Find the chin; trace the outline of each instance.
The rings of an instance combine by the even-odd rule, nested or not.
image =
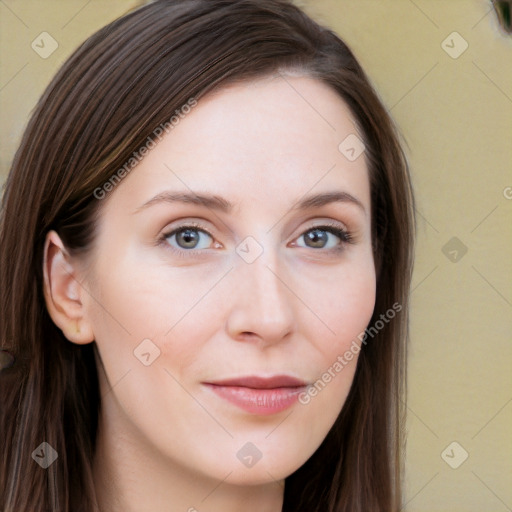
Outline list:
[[[285,442],[276,438],[273,443],[261,441],[237,443],[237,447],[230,461],[225,457],[211,461],[216,464],[215,473],[215,478],[221,480],[225,479],[232,485],[255,485],[277,484],[282,485],[283,481],[302,466],[314,452],[314,448],[302,446],[296,441],[290,449],[290,442]],[[218,464],[220,459],[223,463],[221,468]],[[280,444],[280,448],[275,446]]]

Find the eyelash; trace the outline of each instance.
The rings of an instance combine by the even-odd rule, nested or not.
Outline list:
[[[176,234],[180,231],[187,229],[192,229],[206,233],[209,236],[214,239],[213,235],[205,228],[199,224],[195,223],[187,223],[171,230],[171,231],[163,233],[163,234],[159,240],[158,243],[162,245],[167,249],[171,251],[175,254],[180,257],[198,257],[205,256],[204,249],[186,249],[188,250],[182,249],[181,250],[171,246],[167,241],[170,237]]]
[[[185,229],[193,229],[205,233],[213,239],[215,238],[208,230],[199,224],[195,223],[188,223],[180,226],[162,234],[161,238],[158,240],[158,244],[163,246],[171,251],[181,257],[198,257],[205,256],[204,249],[178,249],[170,245],[167,241],[170,237]],[[344,247],[343,246],[347,244],[353,244],[354,240],[351,233],[337,224],[331,223],[324,223],[324,224],[313,226],[302,233],[299,238],[307,233],[316,229],[326,231],[337,236],[340,240],[340,244],[334,248],[326,249],[322,252],[330,253],[343,251]],[[299,247],[303,249],[308,247]]]

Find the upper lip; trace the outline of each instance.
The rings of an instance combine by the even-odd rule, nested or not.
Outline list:
[[[227,379],[223,380],[206,382],[208,384],[219,386],[246,387],[256,389],[268,389],[281,388],[302,387],[308,384],[307,383],[297,378],[285,375],[277,375],[272,377],[250,376],[246,376]]]

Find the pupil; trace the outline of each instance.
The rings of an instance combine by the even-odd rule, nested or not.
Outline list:
[[[176,236],[179,246],[188,248],[196,246],[199,238],[198,232],[191,229],[186,229],[176,234],[178,235]]]
[[[324,247],[327,242],[327,234],[325,231],[318,229],[314,229],[308,233],[306,238],[309,246],[318,248]]]

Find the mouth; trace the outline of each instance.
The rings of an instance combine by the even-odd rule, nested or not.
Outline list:
[[[297,400],[300,393],[306,389],[307,383],[291,376],[279,375],[280,376],[268,377],[250,376],[211,382],[202,383],[218,396],[250,414],[259,415],[267,415],[276,414],[290,408]]]

